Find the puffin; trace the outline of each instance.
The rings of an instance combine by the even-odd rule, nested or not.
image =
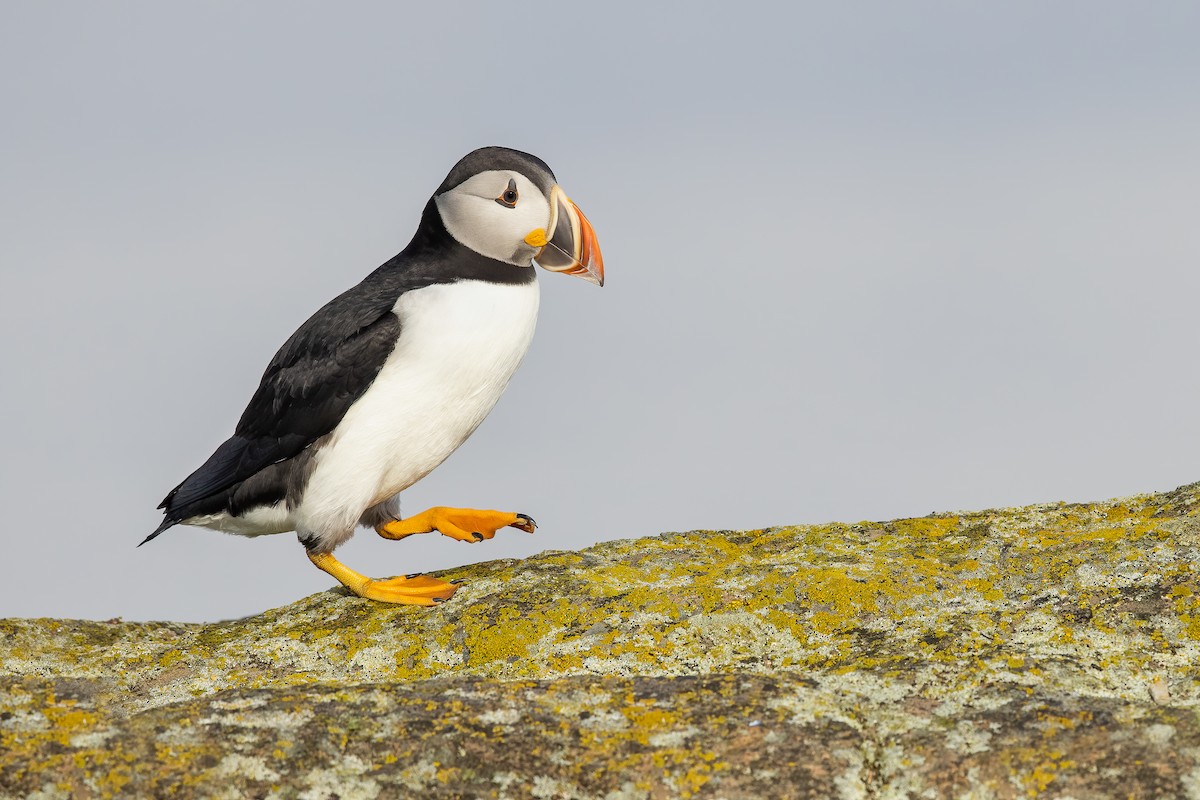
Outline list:
[[[435,469],[470,436],[496,404],[530,346],[540,303],[535,266],[604,285],[603,259],[593,225],[559,185],[549,166],[535,155],[502,147],[483,147],[458,160],[425,206],[411,243],[353,287],[326,303],[291,335],[269,362],[231,437],[162,500],[163,521],[138,547],[176,525],[198,526],[248,537],[295,531],[311,562],[360,597],[381,602],[429,606],[448,600],[458,586],[420,573],[374,580],[337,561],[332,552],[362,525],[391,540],[434,531],[468,544],[490,539],[505,526],[533,533],[537,523],[525,513],[439,506],[401,518],[399,494]]]

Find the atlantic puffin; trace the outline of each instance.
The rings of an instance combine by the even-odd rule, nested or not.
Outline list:
[[[483,541],[507,525],[532,533],[535,520],[521,513],[438,507],[401,519],[398,494],[430,473],[470,436],[495,405],[524,357],[534,332],[540,297],[534,264],[603,286],[603,261],[595,232],[586,217],[559,186],[549,166],[534,155],[502,147],[486,147],[471,152],[456,163],[426,205],[412,242],[358,284],[327,303],[293,333],[270,361],[232,436],[162,500],[163,521],[139,546],[179,523],[249,536],[295,531],[311,562],[359,596],[377,601],[428,606],[448,600],[457,585],[419,574],[374,581],[337,561],[332,552],[362,525],[391,540],[433,531],[466,542]]]

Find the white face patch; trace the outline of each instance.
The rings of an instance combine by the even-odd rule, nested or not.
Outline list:
[[[489,170],[475,175],[452,189],[436,197],[435,201],[444,224],[455,240],[481,255],[518,266],[529,266],[538,250],[524,242],[524,237],[537,228],[548,229],[551,213],[549,202],[539,189],[522,174],[508,170]],[[510,180],[518,196],[511,206],[499,201],[510,188]]]

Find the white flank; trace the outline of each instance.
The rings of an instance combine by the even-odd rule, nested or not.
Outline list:
[[[226,512],[193,517],[185,520],[184,524],[209,528],[228,533],[250,537],[286,532],[295,529],[285,501],[281,501],[273,506],[258,506],[248,509],[238,516],[232,516]]]
[[[306,486],[300,506],[291,512],[291,520],[301,536],[314,536],[320,549],[331,549],[350,537],[366,511],[420,480],[440,464],[469,437],[495,405],[524,356],[533,336],[539,301],[537,280],[522,285],[500,285],[476,280],[432,286],[404,293],[393,308],[402,323],[399,342],[368,391],[352,406],[315,458],[315,467]]]

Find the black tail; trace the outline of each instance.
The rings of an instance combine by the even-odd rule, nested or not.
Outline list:
[[[166,516],[160,525],[156,529],[136,546],[139,547],[152,540],[165,531],[178,523],[178,520],[171,519],[170,516]]]

